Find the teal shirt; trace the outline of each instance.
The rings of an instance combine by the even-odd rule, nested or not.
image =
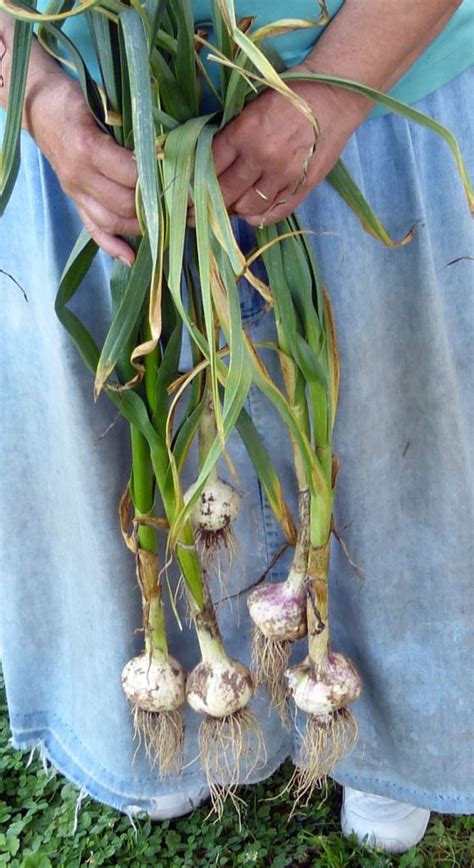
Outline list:
[[[430,45],[390,92],[394,96],[407,103],[413,103],[434,91],[461,73],[474,63],[474,0],[465,0],[443,31]],[[256,15],[254,28],[287,17],[315,20],[319,17],[319,4],[313,0],[237,0],[236,7],[237,17]],[[287,66],[292,66],[302,61],[312,49],[324,28],[316,27],[306,30],[296,31],[276,38],[271,41]],[[64,29],[77,45],[92,74],[97,76],[97,71],[90,47],[87,28],[82,15],[67,21]],[[211,18],[209,0],[194,0],[193,5],[196,23],[209,23]],[[327,4],[331,19],[335,16],[345,0],[330,0]],[[46,0],[40,0],[38,6],[41,11],[46,7]],[[380,114],[384,111],[376,108],[372,114]]]

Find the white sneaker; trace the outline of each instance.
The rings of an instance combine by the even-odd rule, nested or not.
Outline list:
[[[387,798],[346,787],[343,792],[343,803],[341,813],[341,826],[343,834],[347,837],[352,833],[366,846],[380,849],[393,853],[403,853],[420,842],[425,834],[431,813],[427,810]]]
[[[196,808],[200,807],[210,796],[209,790],[205,785],[187,794],[181,793],[156,797],[153,801],[153,808],[144,811],[143,807],[135,805],[129,805],[125,812],[128,816],[143,818],[148,817],[154,821],[160,821],[178,818],[190,813]]]

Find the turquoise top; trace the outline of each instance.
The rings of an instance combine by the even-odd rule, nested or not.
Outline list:
[[[407,103],[416,102],[460,74],[474,62],[474,0],[464,0],[443,31],[430,45],[390,92],[394,96]],[[236,10],[238,18],[256,14],[254,28],[287,17],[315,20],[319,17],[319,4],[313,0],[262,0],[236,0]],[[288,67],[303,61],[323,31],[320,26],[311,29],[296,31],[270,40]],[[74,41],[93,75],[97,75],[97,68],[91,51],[87,26],[82,15],[65,22],[64,30]],[[193,5],[196,23],[210,23],[211,16],[209,0],[194,0]],[[345,0],[328,0],[327,4],[331,19],[335,16]],[[39,0],[38,8],[43,11],[47,4],[44,0]],[[373,114],[382,114],[383,109],[374,109]]]

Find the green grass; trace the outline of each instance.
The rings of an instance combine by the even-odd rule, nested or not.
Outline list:
[[[8,743],[9,729],[2,681],[0,675],[0,864],[18,868],[36,868],[94,866],[129,866],[157,868],[168,866],[268,866],[272,868],[307,866],[388,868],[392,866],[437,866],[471,866],[474,849],[474,818],[434,816],[422,845],[401,857],[393,858],[365,851],[353,841],[344,839],[339,831],[340,788],[330,784],[326,799],[318,798],[306,814],[288,820],[290,802],[287,796],[271,802],[267,800],[281,792],[288,778],[289,766],[284,767],[267,782],[251,788],[242,788],[240,795],[248,803],[242,815],[241,831],[234,811],[229,805],[220,824],[207,819],[207,809],[203,808],[180,820],[155,824],[148,821],[137,822],[137,832],[132,828],[127,818],[89,798],[82,802],[75,835],[73,829],[77,790],[59,775],[48,779],[40,762],[35,759],[27,769],[27,755],[12,749]]]

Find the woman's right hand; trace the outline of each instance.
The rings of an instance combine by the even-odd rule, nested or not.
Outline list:
[[[137,180],[136,163],[132,152],[116,144],[112,138],[97,126],[87,106],[78,82],[57,68],[30,82],[25,110],[25,124],[55,172],[65,193],[73,199],[84,225],[99,247],[111,255],[130,265],[134,259],[133,249],[119,236],[136,236],[140,234],[135,205],[135,187]]]
[[[134,259],[134,251],[121,236],[136,236],[140,234],[135,208],[136,164],[132,153],[116,144],[113,139],[99,128],[90,113],[77,80],[66,74],[34,38],[29,65],[22,125],[30,133],[56,173],[63,190],[75,203],[83,223],[100,248],[130,265]],[[13,49],[14,22],[10,15],[0,12],[0,42],[2,49],[1,69],[3,82],[0,88],[0,107],[7,108],[10,85]]]

